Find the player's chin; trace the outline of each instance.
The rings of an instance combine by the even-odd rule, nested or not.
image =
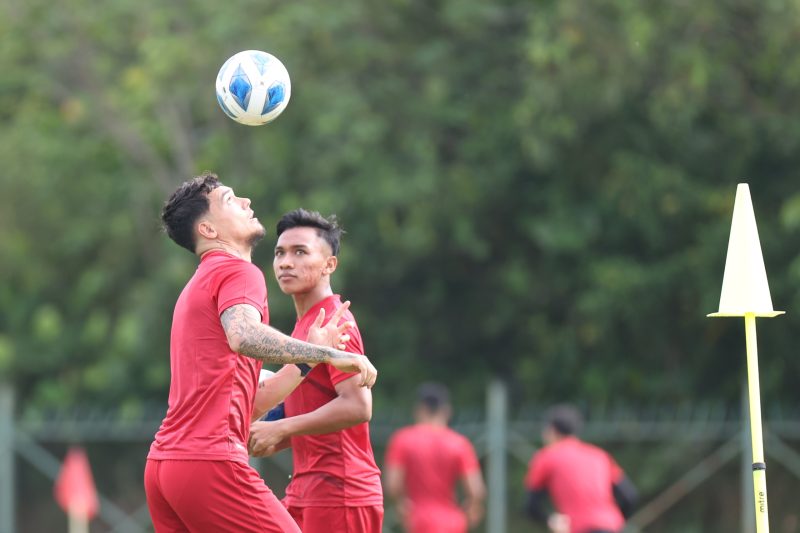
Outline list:
[[[309,285],[309,283],[305,280],[300,279],[296,277],[277,278],[279,287],[284,294],[292,296],[292,295],[306,293],[314,287]]]
[[[290,279],[285,279],[277,278],[277,282],[280,289],[284,294],[291,295],[292,293],[290,286],[291,286]]]
[[[251,246],[254,246],[260,242],[266,235],[266,231],[264,227],[255,219],[251,219],[251,221],[256,227],[252,231],[249,236],[248,240]]]

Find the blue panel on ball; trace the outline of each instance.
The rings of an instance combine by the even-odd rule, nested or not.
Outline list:
[[[243,110],[247,110],[252,90],[252,86],[247,75],[240,64],[231,78],[229,89],[235,100]]]
[[[284,101],[285,93],[285,89],[283,83],[276,83],[269,87],[267,97],[261,114],[263,115],[269,113],[277,107]]]
[[[266,54],[258,52],[251,53],[251,57],[258,70],[261,75],[265,74],[267,66],[270,60]]]
[[[236,117],[231,111],[225,103],[219,94],[217,94],[217,99],[220,106],[225,113],[231,118],[235,119]]]

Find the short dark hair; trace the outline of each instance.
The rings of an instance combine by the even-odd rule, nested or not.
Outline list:
[[[276,236],[280,236],[286,230],[298,227],[309,227],[316,228],[317,234],[325,240],[331,248],[333,256],[337,256],[339,252],[341,236],[345,231],[339,226],[337,217],[333,214],[326,218],[316,211],[310,211],[302,208],[298,208],[284,214],[277,223],[276,230]]]
[[[558,404],[548,409],[545,416],[546,424],[554,429],[560,434],[564,436],[575,435],[582,429],[583,421],[580,411],[574,406],[567,404]]]
[[[447,387],[440,383],[432,382],[428,382],[420,385],[417,390],[417,400],[418,404],[423,406],[432,413],[438,412],[445,408],[450,406],[450,402],[449,393]]]
[[[194,225],[201,216],[208,212],[209,206],[208,194],[221,185],[217,175],[213,173],[206,172],[182,184],[166,201],[162,210],[161,217],[164,229],[168,236],[179,245],[193,253],[196,251],[196,238],[194,230]]]

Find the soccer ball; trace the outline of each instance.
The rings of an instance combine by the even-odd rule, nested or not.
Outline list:
[[[272,121],[281,114],[289,102],[291,91],[291,85],[288,72],[280,60],[268,53],[256,50],[246,50],[238,53],[229,58],[220,68],[216,81],[216,94],[219,105],[228,116],[239,123],[252,126],[262,125]]]

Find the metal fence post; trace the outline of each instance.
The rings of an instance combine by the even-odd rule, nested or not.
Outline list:
[[[0,381],[0,533],[15,533],[15,508],[14,493],[15,486],[14,464],[15,460],[14,439],[14,392],[12,386]]]
[[[490,383],[487,393],[487,450],[488,454],[487,481],[488,496],[487,505],[487,519],[486,524],[488,533],[505,533],[507,526],[507,464],[507,390],[503,381],[495,380]]]

